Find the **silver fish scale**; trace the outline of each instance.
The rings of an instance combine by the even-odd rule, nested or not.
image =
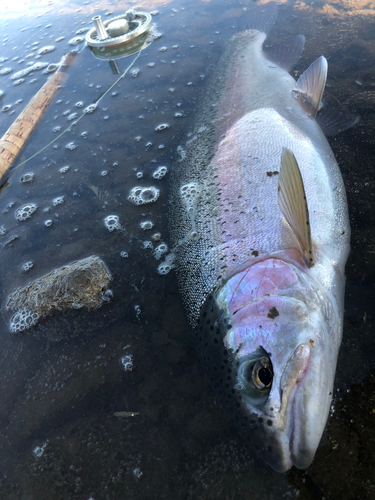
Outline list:
[[[224,280],[254,263],[256,257],[299,246],[292,230],[282,216],[277,204],[278,173],[283,146],[291,149],[296,156],[304,182],[310,213],[310,222],[313,240],[333,265],[332,269],[345,263],[348,250],[349,228],[344,185],[339,170],[325,137],[314,120],[308,119],[291,95],[294,80],[285,71],[270,64],[256,51],[249,53],[248,43],[254,38],[243,34],[232,39],[217,69],[200,110],[198,123],[190,136],[184,156],[172,171],[172,183],[170,233],[177,259],[177,277],[190,322],[194,328],[202,306],[208,294]],[[193,182],[199,191],[199,195],[190,214],[180,194],[180,187]],[[326,274],[324,265],[319,279],[330,283],[335,295],[334,279]],[[275,88],[269,86],[274,78],[280,84]],[[255,84],[262,88],[265,95],[260,95]],[[188,237],[192,231],[196,233],[195,239]],[[249,59],[249,64],[244,64],[244,58]],[[263,75],[265,86],[258,75]]]

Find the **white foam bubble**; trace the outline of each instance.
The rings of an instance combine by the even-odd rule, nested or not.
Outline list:
[[[51,52],[55,50],[55,47],[53,46],[46,46],[40,49],[39,48],[38,54],[40,55],[44,55]]]
[[[161,131],[165,130],[169,128],[169,124],[165,123],[161,123],[163,124],[159,124],[155,129],[157,131]]]
[[[88,114],[92,113],[96,110],[97,106],[96,104],[91,104],[84,109],[84,113]]]
[[[155,259],[159,260],[168,250],[168,248],[167,244],[163,243],[161,243],[155,248],[154,255]]]
[[[59,66],[59,65],[55,63],[52,63],[47,66],[47,67],[43,72],[44,74],[48,74],[53,72],[57,70]]]
[[[151,203],[155,202],[158,198],[160,194],[160,190],[152,186],[143,188],[139,186],[137,186],[132,189],[128,198],[134,205],[142,205]]]
[[[44,223],[46,227],[50,227],[52,225],[53,221],[50,219],[49,219],[44,222]]]
[[[29,261],[25,263],[22,266],[22,271],[26,272],[30,270],[33,266],[34,265],[32,261]]]
[[[65,147],[67,148],[65,149],[73,150],[77,148],[77,146],[74,142],[70,142],[72,143],[68,143]]]
[[[124,371],[132,371],[133,367],[133,357],[130,353],[129,355],[126,355],[121,358],[121,363],[123,366]]]
[[[159,180],[163,178],[166,174],[168,170],[166,166],[159,166],[153,173],[152,175],[154,179]]]
[[[104,223],[105,227],[111,232],[115,230],[123,229],[122,228],[121,224],[120,226],[119,217],[116,215],[110,215],[106,217],[105,216]]]
[[[162,263],[158,266],[157,270],[159,274],[164,275],[168,274],[174,267],[175,269],[175,262],[174,264],[175,259],[175,255],[172,251],[165,259],[163,263]]]
[[[183,202],[188,212],[190,212],[196,208],[196,204],[201,190],[200,185],[196,182],[191,182],[180,187],[180,195]]]
[[[78,36],[76,37],[75,37],[70,40],[69,41],[69,45],[76,46],[83,42],[85,38]]]
[[[17,209],[15,215],[17,220],[23,221],[29,219],[36,210],[37,210],[38,206],[34,203],[29,203],[22,206]]]
[[[67,173],[70,168],[69,166],[63,166],[65,167],[61,167],[59,170],[59,172],[63,174]]]
[[[32,182],[34,178],[34,174],[31,172],[27,173],[26,173],[20,178],[21,182],[26,183]]]
[[[63,195],[58,197],[57,197],[54,199],[52,201],[53,206],[57,206],[63,203],[64,203],[64,197]]]
[[[18,333],[27,329],[28,329],[38,323],[38,315],[34,312],[24,308],[25,309],[18,310],[12,317],[10,321],[10,333]]]
[[[154,224],[153,223],[153,222],[148,220],[146,221],[142,221],[140,224],[141,229],[146,230],[148,230],[152,228]]]

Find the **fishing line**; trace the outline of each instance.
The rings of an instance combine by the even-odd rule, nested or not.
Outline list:
[[[123,79],[135,63],[140,55],[146,47],[145,45],[138,53],[132,62],[120,76],[106,91],[97,101],[90,105],[86,107],[81,116],[77,119],[54,139],[41,149],[31,156],[16,166],[12,171],[14,171],[25,164],[29,161],[37,156],[53,144],[59,139],[81,120],[85,115],[89,114],[95,110],[97,106],[104,97],[118,84],[121,79]]]

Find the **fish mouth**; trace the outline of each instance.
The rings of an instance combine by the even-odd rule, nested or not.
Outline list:
[[[303,404],[301,401],[304,397],[303,393],[304,389],[304,384],[303,381],[291,400],[290,417],[289,444],[289,458],[290,464],[300,469],[305,469],[309,467],[313,460],[316,450],[315,446],[312,447],[308,440],[309,429],[308,428],[308,421],[304,421],[302,417],[305,416],[303,410]]]
[[[315,443],[316,439],[311,439],[311,432],[310,425],[314,429],[309,412],[305,410],[310,407],[311,401],[309,394],[309,387],[306,387],[306,376],[311,366],[311,347],[307,344],[300,344],[296,349],[289,360],[281,382],[280,392],[282,400],[286,401],[285,413],[287,434],[288,438],[284,447],[285,465],[287,470],[293,465],[301,469],[307,468],[311,463],[314,457],[316,449]]]

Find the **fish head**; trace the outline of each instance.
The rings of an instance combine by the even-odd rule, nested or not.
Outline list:
[[[199,328],[203,326],[200,337],[206,340],[201,348],[203,363],[220,401],[260,456],[276,471],[285,472],[294,465],[302,469],[308,467],[312,461],[324,430],[329,413],[337,355],[334,346],[330,346],[330,327],[335,328],[326,300],[323,304],[321,295],[295,267],[281,261],[269,259],[251,267],[228,280],[207,302],[203,308]],[[213,343],[213,347],[204,332],[208,320]]]

